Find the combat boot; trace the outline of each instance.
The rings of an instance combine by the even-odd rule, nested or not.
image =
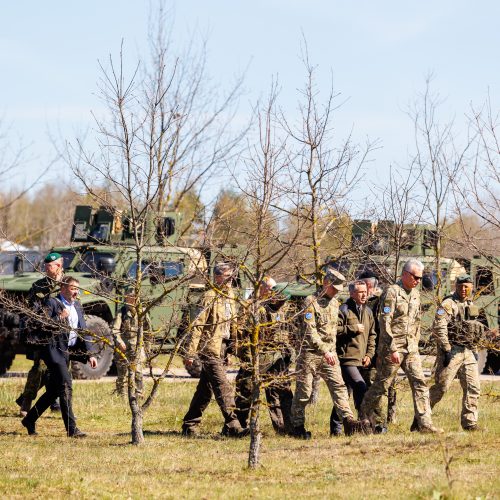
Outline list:
[[[420,426],[418,430],[419,430],[420,433],[427,434],[440,434],[444,433],[443,429],[438,428],[431,424],[431,425],[424,426]]]
[[[227,428],[227,431],[226,436],[232,438],[242,438],[247,436],[250,434],[250,430],[247,426],[246,428]]]
[[[369,420],[365,419],[366,420],[356,420],[351,417],[347,417],[343,419],[344,432],[346,436],[350,436],[356,433],[371,434],[371,426]]]
[[[471,425],[469,426],[463,427],[463,430],[469,432],[475,432],[480,431],[483,429],[477,425]]]
[[[197,435],[198,433],[196,427],[191,426],[187,426],[183,425],[182,427],[181,434],[184,437],[193,437]]]
[[[419,430],[418,422],[416,417],[415,416],[410,427],[410,432],[415,432]]]
[[[311,432],[305,430],[304,424],[300,426],[294,427],[292,436],[299,439],[310,440],[312,436]]]

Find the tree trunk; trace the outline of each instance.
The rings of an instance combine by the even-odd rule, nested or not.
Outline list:
[[[318,404],[317,403],[319,399],[319,388],[321,380],[321,376],[315,375],[313,379],[312,389],[310,398],[309,403],[312,405]]]
[[[258,399],[256,405],[252,404],[251,416],[250,421],[250,443],[248,461],[248,467],[253,469],[257,467],[260,463],[260,457],[261,443],[262,435],[260,431],[259,412],[260,406],[260,402]]]
[[[130,401],[130,405],[132,413],[131,428],[131,436],[133,445],[139,445],[144,443],[143,424],[143,415],[141,406],[137,403],[137,399],[134,397],[134,402]]]

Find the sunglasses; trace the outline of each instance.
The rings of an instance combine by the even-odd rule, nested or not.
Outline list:
[[[407,273],[412,276],[415,281],[420,281],[422,278],[422,276],[418,276],[408,271],[404,271]]]

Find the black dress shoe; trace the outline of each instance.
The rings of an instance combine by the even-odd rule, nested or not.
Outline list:
[[[305,429],[304,425],[300,426],[294,427],[293,433],[293,437],[297,438],[298,439],[310,440],[312,436],[310,432]]]
[[[74,438],[76,439],[88,437],[86,436],[88,435],[77,428],[73,431],[68,433],[68,437]]]
[[[59,403],[56,399],[56,401],[50,405],[50,410],[53,412],[60,412],[61,410],[61,408]]]
[[[27,421],[25,417],[21,420],[21,424],[27,429],[28,435],[34,436],[32,435],[37,435],[36,428],[36,424],[32,422]]]

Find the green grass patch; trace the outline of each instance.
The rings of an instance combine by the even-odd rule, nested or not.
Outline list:
[[[75,382],[74,405],[79,427],[90,435],[84,440],[66,439],[60,415],[47,413],[38,423],[39,437],[28,437],[21,426],[14,401],[25,381],[21,379],[1,379],[0,384],[0,447],[2,454],[0,465],[0,496],[9,498],[62,497],[95,498],[282,498],[286,497],[333,498],[497,498],[500,490],[499,469],[499,383],[484,383],[480,405],[481,432],[471,434],[461,431],[459,419],[461,391],[457,383],[435,410],[435,423],[447,431],[441,437],[409,433],[412,416],[411,396],[406,383],[401,384],[398,396],[398,420],[387,435],[329,438],[328,427],[331,401],[323,384],[318,405],[309,408],[307,426],[313,432],[313,440],[306,442],[274,435],[267,415],[263,413],[263,432],[262,466],[253,472],[246,468],[248,439],[234,441],[221,438],[222,418],[214,401],[210,404],[198,438],[188,439],[180,437],[180,426],[195,387],[194,381],[163,383],[158,398],[145,416],[146,444],[136,448],[129,444],[130,419],[126,402],[112,395],[113,384],[108,382]],[[445,454],[450,461],[451,487],[445,472]]]

